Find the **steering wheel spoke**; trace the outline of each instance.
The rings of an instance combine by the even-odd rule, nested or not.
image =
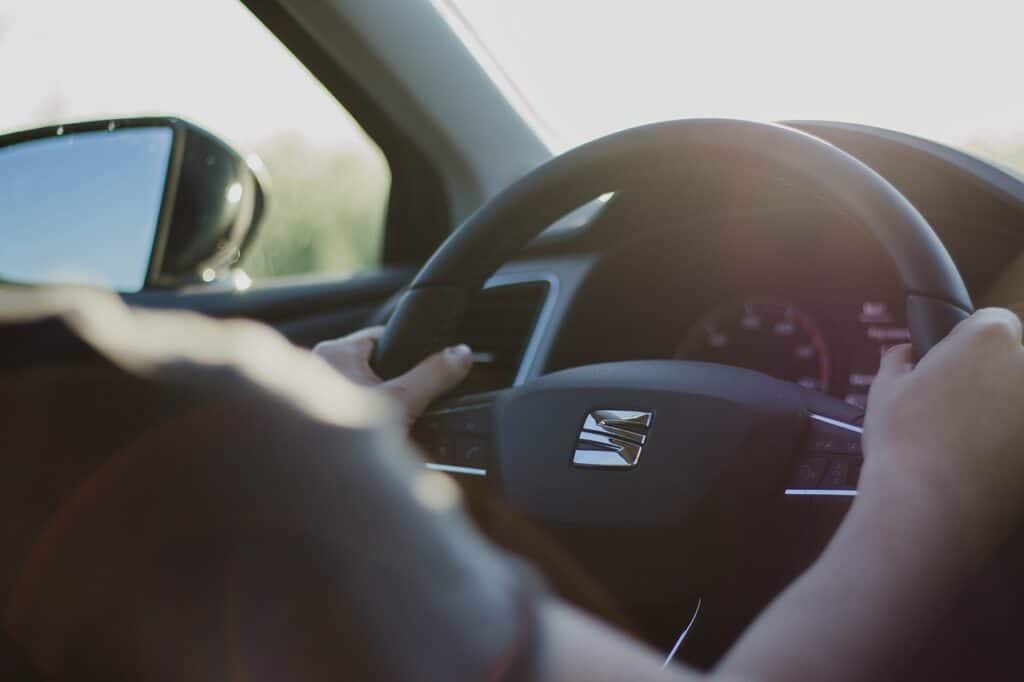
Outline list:
[[[836,496],[855,496],[858,478],[863,460],[861,445],[862,427],[853,423],[810,412],[808,416],[807,431],[799,447],[785,491],[785,495]]]
[[[498,392],[476,394],[437,404],[416,421],[412,430],[412,439],[421,447],[428,460],[426,467],[457,475],[483,477],[487,475],[494,449],[493,440],[493,408]]]

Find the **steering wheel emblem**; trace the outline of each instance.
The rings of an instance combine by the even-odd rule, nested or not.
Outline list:
[[[648,411],[612,410],[594,410],[587,414],[578,438],[573,458],[573,466],[585,468],[631,469],[637,466],[644,445],[653,420],[653,413]]]

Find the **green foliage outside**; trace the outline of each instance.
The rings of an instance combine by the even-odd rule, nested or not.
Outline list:
[[[282,135],[255,149],[269,171],[268,210],[255,240],[241,262],[241,267],[256,281],[285,276],[321,273],[342,276],[379,264],[390,179],[389,169],[383,155],[369,143],[330,148],[317,148],[299,135]]]

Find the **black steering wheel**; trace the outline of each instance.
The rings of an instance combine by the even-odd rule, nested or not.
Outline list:
[[[428,417],[429,427],[440,438],[472,434],[486,444],[476,463],[514,504],[550,528],[570,530],[578,554],[597,577],[642,598],[662,598],[685,590],[679,575],[694,571],[696,554],[715,551],[717,534],[728,534],[743,515],[757,512],[756,500],[783,492],[853,495],[859,460],[860,411],[834,398],[745,369],[682,361],[633,361],[587,366],[549,374],[523,386],[474,400]],[[890,183],[857,159],[818,138],[783,126],[730,120],[683,120],[642,126],[590,142],[544,164],[496,196],[461,225],[427,262],[399,302],[375,353],[375,367],[384,378],[395,376],[450,342],[471,297],[502,264],[554,220],[606,191],[642,195],[653,177],[684,188],[728,177],[729,169],[757,167],[794,176],[846,211],[872,232],[894,261],[907,292],[907,317],[915,352],[919,358],[973,311],[971,300],[957,268],[927,221]],[[636,581],[636,562],[644,563],[643,581]]]

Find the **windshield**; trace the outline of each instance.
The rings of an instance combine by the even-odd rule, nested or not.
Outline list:
[[[975,151],[1024,171],[1024,94],[1021,87],[1023,3],[1000,0],[945,2],[938,0],[866,0],[839,2],[800,0],[692,2],[683,0],[596,2],[592,0],[448,0],[451,6],[531,107],[557,151],[609,132],[651,121],[688,117],[729,117],[762,120],[827,119],[875,125],[914,134]]]

